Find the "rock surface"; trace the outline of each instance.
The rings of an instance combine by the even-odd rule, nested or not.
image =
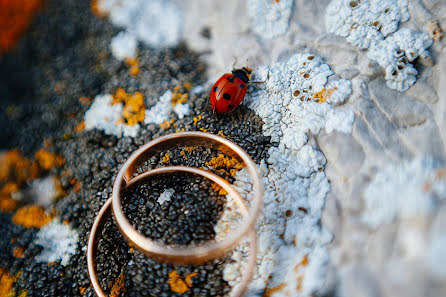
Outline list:
[[[34,241],[39,229],[27,229],[11,223],[12,213],[0,213],[1,246],[0,266],[13,274],[24,271],[14,286],[17,294],[26,290],[30,296],[94,296],[87,277],[84,249],[93,218],[109,194],[116,167],[123,163],[132,151],[152,138],[181,129],[222,133],[245,148],[264,172],[276,172],[275,184],[268,184],[270,176],[263,173],[269,196],[278,188],[287,189],[282,181],[293,180],[302,182],[299,203],[299,209],[312,204],[302,198],[318,194],[316,212],[293,214],[290,219],[275,214],[264,218],[281,221],[281,230],[259,230],[260,246],[269,253],[275,266],[261,265],[264,279],[259,278],[245,297],[264,296],[276,297],[287,296],[279,289],[282,282],[295,285],[297,296],[381,297],[406,296],[446,296],[446,147],[446,38],[437,38],[446,28],[446,2],[441,0],[385,1],[398,3],[404,9],[407,1],[409,20],[405,17],[393,19],[384,35],[389,36],[399,28],[420,31],[433,40],[429,58],[425,54],[411,62],[417,73],[411,72],[413,85],[404,91],[393,90],[386,81],[389,71],[370,58],[367,51],[349,43],[345,37],[334,35],[326,26],[326,8],[337,0],[290,0],[210,1],[206,0],[168,1],[174,16],[181,15],[173,21],[174,38],[165,38],[169,28],[154,28],[156,40],[143,39],[149,31],[141,29],[135,33],[141,41],[136,50],[141,73],[133,77],[122,58],[135,55],[135,48],[120,48],[116,37],[121,29],[114,27],[109,19],[99,19],[88,12],[91,3],[66,0],[53,0],[15,53],[0,58],[0,86],[7,104],[0,111],[2,149],[20,148],[28,157],[48,138],[66,159],[65,168],[85,186],[78,192],[66,181],[67,196],[55,203],[59,219],[67,221],[80,234],[76,253],[70,260],[64,254],[63,264],[49,265],[38,262],[42,246]],[[178,268],[148,260],[138,253],[134,255],[110,223],[106,233],[119,244],[101,243],[101,276],[105,285],[117,279],[121,272],[117,267],[126,267],[130,273],[126,277],[127,295],[150,294],[157,296],[218,296],[226,292],[225,263],[233,263],[235,257],[208,264],[204,267]],[[338,107],[354,114],[354,119],[343,132],[327,128],[288,130],[275,135],[271,123],[289,117],[301,104],[289,104],[296,109],[277,108],[269,113],[259,108],[275,94],[284,93],[274,100],[290,100],[294,97],[284,91],[293,84],[286,82],[286,63],[297,54],[314,54],[329,66],[330,74],[317,91],[340,80],[351,82],[351,95]],[[115,93],[120,86],[131,92],[142,91],[148,110],[160,103],[159,98],[183,83],[191,83],[198,92],[189,91],[188,111],[180,118],[171,108],[161,115],[172,122],[146,120],[136,132],[124,137],[119,133],[109,137],[96,128],[78,133],[73,129],[90,107],[78,103],[79,97]],[[267,86],[251,86],[249,98],[262,101],[247,104],[228,116],[213,116],[207,104],[208,91],[218,77],[231,70],[234,60],[236,68],[248,64],[262,78],[262,69],[281,69],[281,75],[268,75]],[[169,291],[167,274],[175,268],[183,275],[202,268],[193,288],[183,295]],[[171,163],[201,166],[217,153],[198,149],[190,152],[187,159],[177,151],[168,151]],[[311,230],[310,226],[317,225],[317,232],[303,240],[305,247],[298,246],[289,238],[295,230],[286,230],[287,223],[298,222]],[[188,232],[180,236],[176,229],[165,231],[173,238],[185,241],[213,237],[212,227],[196,235],[194,230],[199,224],[191,219]],[[283,258],[292,253],[297,257],[289,261],[277,261],[267,244],[273,238]],[[287,122],[309,127],[310,117],[313,111],[299,111],[305,116]],[[310,265],[295,274],[281,267],[296,267],[307,254]],[[21,260],[12,256],[12,248],[19,245],[29,247]],[[194,203],[178,204],[173,193],[165,205],[182,208]],[[321,182],[320,193],[307,182],[328,179],[330,185]],[[150,166],[159,166],[164,163],[162,154],[153,160]],[[123,255],[108,260],[103,256],[108,253]],[[127,18],[125,28],[132,34],[132,25]],[[158,11],[163,10],[162,1],[154,1]],[[297,166],[288,172],[283,169],[294,162]],[[278,214],[286,202],[273,207]],[[52,175],[62,174],[62,169],[50,171]],[[361,1],[343,1],[347,6]],[[166,209],[159,205],[160,217]],[[140,15],[143,9],[131,11]],[[281,176],[282,171],[294,176]],[[241,188],[249,183],[241,180]],[[430,26],[437,19],[438,27]],[[151,197],[152,204],[160,197]],[[19,239],[12,245],[11,238]]]

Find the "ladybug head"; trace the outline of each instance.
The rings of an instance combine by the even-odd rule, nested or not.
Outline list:
[[[244,67],[240,69],[234,69],[232,72],[233,75],[234,73],[234,76],[239,78],[245,82],[246,83],[250,80],[252,71],[252,69],[247,67]]]

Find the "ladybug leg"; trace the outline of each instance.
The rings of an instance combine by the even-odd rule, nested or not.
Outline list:
[[[251,83],[261,84],[262,83],[266,83],[263,81],[251,81]]]

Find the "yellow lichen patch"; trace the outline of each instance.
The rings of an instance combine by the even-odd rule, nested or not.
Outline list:
[[[226,190],[222,188],[219,184],[215,183],[212,183],[211,186],[214,190],[218,192],[218,195],[222,195],[223,196],[228,194]]]
[[[222,154],[217,155],[219,156],[213,158],[208,162],[205,163],[206,165],[211,167],[218,172],[222,172],[230,176],[235,176],[236,172],[240,170],[246,166],[243,162],[241,163],[236,159],[227,157]]]
[[[193,120],[193,125],[197,125],[198,122],[201,121],[202,117],[202,115],[197,116],[199,117],[194,117]]]
[[[20,291],[19,294],[16,295],[16,297],[26,297],[28,294],[28,290],[24,289]]]
[[[222,130],[219,130],[217,134],[222,137],[227,138],[226,134],[225,136]]]
[[[183,294],[189,290],[192,286],[192,278],[196,276],[198,274],[195,272],[189,273],[185,278],[185,280],[182,279],[176,270],[174,270],[169,273],[169,278],[168,282],[172,291],[181,294]]]
[[[82,121],[77,125],[75,126],[74,131],[78,133],[84,130],[85,128],[85,123],[86,122]]]
[[[120,103],[124,104],[122,115],[125,120],[127,125],[134,125],[144,121],[145,117],[145,113],[144,98],[143,94],[140,92],[136,92],[133,94],[127,93],[123,88],[119,88],[113,96],[112,104]]]
[[[44,209],[38,206],[34,205],[29,205],[18,209],[12,219],[12,222],[15,224],[24,226],[26,228],[36,227],[39,228],[45,225],[50,222],[53,218],[52,216],[45,213]]]
[[[335,87],[333,88],[328,90],[324,88],[320,91],[314,94],[313,99],[314,102],[326,102],[328,98],[330,98],[334,91],[338,89]]]
[[[170,158],[170,156],[166,153],[163,157],[162,162],[166,164],[169,162]]]
[[[199,128],[199,130],[203,132],[207,132],[207,129],[203,128]]]
[[[164,122],[160,124],[160,126],[162,129],[166,129],[170,128],[170,127],[174,122],[174,120],[168,120],[164,121]]]
[[[285,283],[282,283],[277,286],[269,289],[264,292],[263,297],[269,297],[273,295],[275,293],[283,289],[286,285]]]
[[[178,104],[182,104],[188,101],[189,97],[189,94],[187,93],[173,92],[171,100],[172,104],[173,108],[174,107]]]
[[[125,61],[126,65],[129,66],[130,66],[129,74],[132,76],[136,76],[138,75],[140,71],[139,64],[138,60],[135,58],[127,58]]]
[[[24,248],[22,247],[15,247],[13,250],[13,256],[16,258],[22,258],[24,253]]]
[[[35,158],[37,161],[40,167],[45,170],[49,170],[55,167],[60,167],[64,164],[64,160],[62,156],[52,153],[43,149],[39,149],[35,154]]]
[[[121,293],[126,291],[125,286],[124,275],[122,272],[118,277],[113,283],[111,287],[111,289],[109,297],[118,297]]]

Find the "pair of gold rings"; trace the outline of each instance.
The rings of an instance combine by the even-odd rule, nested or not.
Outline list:
[[[183,265],[200,264],[213,259],[220,258],[233,250],[244,237],[248,237],[250,244],[250,252],[243,271],[243,276],[239,284],[229,293],[231,297],[242,296],[252,276],[256,260],[256,235],[254,227],[255,222],[261,208],[263,196],[263,190],[260,177],[255,165],[250,157],[241,147],[226,139],[216,135],[200,132],[181,132],[163,136],[149,142],[134,152],[124,164],[118,173],[113,186],[112,195],[102,207],[95,220],[90,234],[87,251],[88,270],[93,288],[99,297],[107,297],[97,278],[96,263],[97,244],[107,218],[113,213],[118,228],[126,240],[147,256],[162,262]],[[217,242],[208,242],[194,246],[184,246],[178,247],[166,245],[150,239],[144,236],[136,230],[126,217],[122,205],[121,190],[135,187],[157,176],[167,175],[173,173],[187,173],[201,176],[217,184],[227,192],[230,198],[234,200],[243,218],[238,228],[224,240]],[[143,163],[159,153],[167,150],[187,146],[199,146],[216,149],[244,163],[250,176],[253,187],[253,198],[249,209],[240,194],[224,179],[208,171],[198,168],[183,166],[166,166],[147,171],[135,176],[136,171]]]

